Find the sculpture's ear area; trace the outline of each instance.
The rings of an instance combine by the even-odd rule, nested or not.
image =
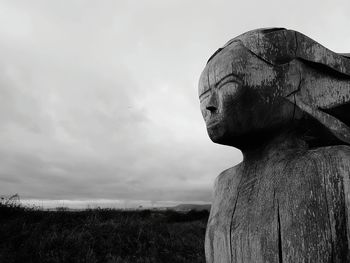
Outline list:
[[[349,128],[347,128],[349,131],[350,123],[350,104],[349,102],[338,106],[326,109],[321,109],[323,112],[335,118]],[[350,132],[348,132],[348,139],[350,136]],[[350,141],[349,140],[346,142],[350,144]]]
[[[289,68],[283,88],[285,93],[284,97],[303,111],[307,113],[320,123],[339,140],[344,143],[350,144],[350,76],[345,75],[323,65],[306,61],[296,59],[289,63]]]
[[[290,101],[294,100],[294,103],[302,110],[310,115],[317,120],[324,126],[338,139],[344,143],[350,145],[350,132],[349,123],[345,123],[337,116],[332,115],[330,110],[327,112],[311,106],[303,102],[302,98],[301,98],[300,94],[295,94],[293,98],[289,98]],[[346,116],[347,112],[341,112],[339,113]],[[349,103],[346,110],[350,110]]]

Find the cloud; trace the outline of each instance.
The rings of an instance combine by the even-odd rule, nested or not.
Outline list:
[[[197,81],[208,57],[229,39],[243,32],[254,28],[270,26],[283,26],[295,29],[309,35],[335,51],[349,52],[350,38],[344,35],[350,25],[349,17],[344,11],[349,4],[323,4],[313,1],[299,5],[295,2],[282,5],[277,1],[258,2],[253,5],[249,2],[201,1],[98,1],[2,1],[0,12],[0,194],[19,193],[24,199],[69,199],[73,200],[92,199],[170,201],[210,201],[213,179],[223,170],[239,162],[242,157],[237,149],[212,144],[207,136],[200,112],[197,94]]]

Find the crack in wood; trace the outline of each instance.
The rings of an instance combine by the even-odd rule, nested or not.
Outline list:
[[[278,253],[279,263],[283,263],[282,242],[281,226],[280,213],[279,206],[279,202],[277,199],[277,224],[278,242]]]

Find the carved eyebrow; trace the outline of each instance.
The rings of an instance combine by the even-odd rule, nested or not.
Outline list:
[[[242,82],[238,76],[232,73],[230,74],[229,74],[225,76],[215,84],[215,87],[217,87],[228,82],[236,82],[240,84],[242,83]]]
[[[205,90],[202,94],[199,95],[199,99],[200,99],[209,92],[210,92],[210,89]]]

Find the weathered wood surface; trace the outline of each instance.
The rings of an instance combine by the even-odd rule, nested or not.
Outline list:
[[[262,262],[266,263],[307,262],[323,263],[350,262],[350,146],[350,60],[347,55],[334,53],[311,39],[297,32],[283,29],[264,29],[248,32],[230,41],[210,58],[201,76],[199,83],[199,95],[202,112],[209,136],[213,142],[236,147],[242,150],[244,158],[242,163],[221,173],[215,183],[214,197],[207,230],[205,247],[207,262]]]
[[[255,163],[242,163],[223,172],[216,180],[214,201],[208,223],[205,247],[207,262],[257,262],[284,263],[307,262],[350,262],[349,253],[349,205],[350,151],[350,147],[344,146],[335,146],[320,148],[315,150],[297,149],[287,149],[283,146],[269,152],[265,158]]]

